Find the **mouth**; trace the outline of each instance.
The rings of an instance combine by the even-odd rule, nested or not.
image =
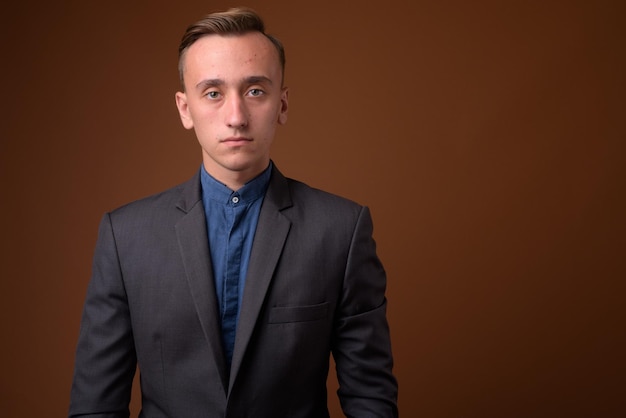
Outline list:
[[[240,146],[250,142],[252,142],[252,138],[242,137],[229,137],[221,140],[220,142],[228,146]]]

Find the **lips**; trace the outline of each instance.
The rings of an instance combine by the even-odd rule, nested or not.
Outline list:
[[[251,138],[243,137],[231,137],[220,140],[222,141],[220,142],[233,145],[237,145],[249,142],[253,141],[252,140]]]

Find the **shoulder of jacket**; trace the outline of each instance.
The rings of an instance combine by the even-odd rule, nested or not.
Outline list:
[[[294,203],[304,203],[309,206],[312,205],[319,205],[323,207],[331,207],[333,208],[354,211],[360,211],[364,206],[350,199],[318,188],[312,187],[305,183],[291,178],[287,178],[288,184]]]

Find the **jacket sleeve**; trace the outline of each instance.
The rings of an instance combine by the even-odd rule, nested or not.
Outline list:
[[[132,383],[136,368],[136,358],[128,304],[110,218],[108,214],[103,217],[100,225],[98,239],[94,256],[92,277],[88,287],[82,318],[75,360],[75,368],[71,394],[69,417],[86,416],[96,418],[115,418],[128,417]]]
[[[397,401],[397,382],[392,373],[393,362],[391,349],[389,329],[386,317],[386,275],[383,267],[376,254],[376,246],[372,237],[373,227],[368,207],[363,207],[358,218],[353,235],[345,272],[342,298],[338,310],[338,314],[333,343],[333,352],[339,384],[338,394],[344,414],[348,417],[360,418],[379,417],[389,418],[398,416]]]

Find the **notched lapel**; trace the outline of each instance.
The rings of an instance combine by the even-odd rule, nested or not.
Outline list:
[[[219,371],[225,391],[227,386],[227,375],[225,359],[220,337],[221,333],[218,317],[219,311],[215,289],[209,250],[204,209],[199,198],[199,191],[195,191],[196,199],[182,200],[178,208],[186,213],[178,222],[175,227],[181,254],[190,290],[199,318],[206,339],[214,358],[215,366]],[[199,188],[199,179],[196,178],[198,185],[193,187]]]

